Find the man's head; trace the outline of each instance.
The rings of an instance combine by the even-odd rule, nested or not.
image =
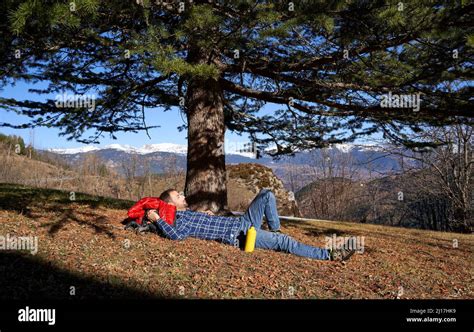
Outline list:
[[[163,192],[162,192],[160,196],[159,197],[161,200],[173,205],[179,210],[181,210],[186,209],[188,205],[187,204],[185,196],[183,194],[179,192],[175,189],[169,189]]]

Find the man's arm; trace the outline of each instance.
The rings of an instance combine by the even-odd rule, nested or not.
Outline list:
[[[158,227],[159,227],[166,237],[172,240],[184,240],[187,236],[187,231],[188,231],[186,223],[176,223],[177,227],[170,225],[161,219],[158,214],[155,210],[150,210],[147,214],[148,219],[153,221],[157,223]]]

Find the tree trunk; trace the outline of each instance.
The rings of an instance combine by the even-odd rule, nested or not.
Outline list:
[[[185,189],[186,199],[190,208],[194,210],[210,210],[216,212],[227,211],[227,188],[224,147],[225,131],[223,103],[223,92],[216,80],[192,78],[188,83],[186,101],[186,108],[188,124],[188,138],[187,169]]]

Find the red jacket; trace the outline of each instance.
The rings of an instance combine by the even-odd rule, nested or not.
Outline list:
[[[134,219],[140,226],[145,215],[146,210],[152,209],[156,209],[160,217],[168,224],[173,225],[174,223],[176,211],[176,206],[165,202],[155,197],[144,197],[136,203],[129,209],[127,214],[130,219]]]

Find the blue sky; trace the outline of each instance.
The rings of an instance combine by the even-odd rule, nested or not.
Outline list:
[[[144,131],[133,133],[118,132],[114,134],[117,138],[116,140],[112,139],[109,134],[105,134],[100,140],[100,144],[94,145],[98,147],[103,147],[110,144],[115,144],[130,145],[136,147],[140,147],[147,144],[168,143],[187,145],[186,130],[180,132],[177,127],[184,124],[177,107],[165,113],[162,108],[146,109],[145,114],[147,125],[151,126],[158,125],[162,127],[149,129],[150,139]],[[11,135],[17,135],[22,137],[26,143],[30,143],[32,137],[34,141],[33,144],[35,148],[39,149],[60,148],[73,148],[83,146],[84,144],[59,135],[60,130],[56,128],[39,127],[32,129],[14,129],[6,127],[0,127],[0,133]],[[19,100],[44,101],[47,99],[55,100],[56,94],[44,95],[40,95],[27,91],[32,88],[39,89],[45,89],[47,86],[45,82],[35,85],[30,84],[23,82],[18,82],[13,85],[5,86],[0,92],[0,96],[6,98],[13,98]],[[19,124],[28,123],[29,118],[12,112],[3,111],[0,115],[0,122],[15,124]],[[226,146],[229,143],[240,146],[249,141],[247,133],[240,135],[227,131],[225,139]],[[261,115],[268,114],[282,107],[281,105],[271,104],[266,104],[263,109],[258,113]],[[91,131],[84,135],[84,138],[95,133]],[[379,133],[372,136],[379,138]]]
[[[186,145],[187,141],[186,137],[187,133],[186,130],[180,132],[177,127],[183,125],[183,121],[177,108],[165,112],[161,108],[147,109],[145,112],[146,121],[149,126],[158,125],[162,127],[149,130],[151,140],[144,131],[136,133],[115,132],[116,140],[112,139],[107,133],[103,136],[97,146],[105,146],[111,144],[118,144],[129,145],[137,147],[147,144],[166,143],[170,143]],[[21,136],[28,144],[30,141],[30,137],[34,136],[34,146],[39,149],[54,148],[71,148],[85,145],[75,141],[69,141],[63,136],[59,136],[60,130],[55,128],[38,127],[33,130],[29,129],[14,129],[6,127],[0,127],[0,133]],[[27,91],[34,86],[20,81],[13,86],[8,86],[0,91],[0,96],[7,98],[13,98],[20,100],[44,101],[48,98],[55,100],[55,95],[38,95]],[[0,122],[15,124],[27,123],[30,118],[13,113],[4,111],[0,115]],[[226,134],[226,141],[238,142],[241,143],[249,141],[247,134],[238,135],[228,131]],[[45,88],[46,84],[36,85],[33,88]],[[279,106],[270,104],[269,108],[275,108]]]

